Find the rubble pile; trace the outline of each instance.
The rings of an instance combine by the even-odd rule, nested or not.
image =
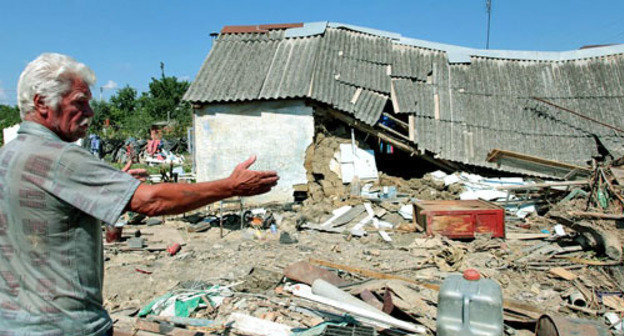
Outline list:
[[[624,201],[618,167],[596,165],[593,176],[583,181],[541,181],[519,178],[486,178],[471,174],[434,172],[419,179],[406,180],[380,173],[376,180],[345,183],[335,165],[340,164],[339,145],[353,142],[330,136],[319,136],[307,152],[308,198],[302,203],[247,209],[221,207],[161,220],[128,217],[120,241],[105,243],[106,266],[105,303],[121,330],[182,335],[366,335],[445,334],[461,318],[448,302],[458,296],[483,307],[465,306],[461,309],[485,309],[494,313],[480,314],[484,335],[553,335],[544,332],[555,325],[563,336],[565,330],[585,330],[584,335],[622,334],[624,307],[624,273],[622,267]],[[479,281],[480,291],[471,292],[470,281]]]
[[[308,199],[305,204],[324,202],[334,202],[342,200],[348,196],[349,192],[348,187],[343,184],[336,172],[331,169],[331,163],[339,149],[340,143],[350,143],[350,140],[332,136],[327,136],[319,132],[314,142],[306,151],[305,161],[304,165],[307,173],[308,187]]]

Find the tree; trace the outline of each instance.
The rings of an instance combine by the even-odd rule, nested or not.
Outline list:
[[[161,78],[151,78],[148,92],[142,93],[139,98],[136,90],[128,85],[120,89],[110,98],[109,102],[99,101],[92,101],[91,105],[95,114],[90,132],[99,134],[108,137],[118,137],[125,138],[130,136],[138,138],[146,138],[149,134],[149,127],[153,122],[162,121],[171,121],[175,127],[172,136],[177,137],[186,136],[186,128],[191,125],[192,111],[190,104],[182,101],[182,97],[190,85],[188,81],[180,81],[175,76],[169,77],[165,75],[163,62],[161,64]],[[109,119],[112,129],[103,135],[102,128],[106,119]]]
[[[160,79],[152,78],[149,87],[149,91],[141,96],[141,106],[150,117],[155,121],[174,121],[176,128],[174,132],[174,136],[185,136],[186,128],[191,125],[192,115],[192,110],[190,104],[182,101],[182,97],[191,84],[187,81],[180,81],[174,76],[165,76],[164,63],[161,62],[161,75]]]
[[[111,105],[109,102],[100,100],[92,100],[90,103],[91,107],[94,112],[94,116],[93,118],[88,133],[96,133],[101,136],[105,135],[102,131],[107,119],[110,121],[111,115]]]

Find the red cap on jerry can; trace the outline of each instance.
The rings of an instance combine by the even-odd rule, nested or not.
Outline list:
[[[474,269],[466,269],[463,273],[463,275],[464,279],[472,281],[475,281],[480,279],[480,275],[478,271]]]

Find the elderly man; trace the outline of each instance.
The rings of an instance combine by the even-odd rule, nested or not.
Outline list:
[[[106,335],[112,333],[112,323],[102,304],[103,263],[101,221],[112,225],[126,209],[150,216],[182,213],[231,196],[249,196],[269,192],[279,179],[275,172],[247,170],[256,159],[251,158],[237,166],[229,177],[221,180],[194,184],[171,184],[149,185],[98,160],[87,151],[71,143],[85,136],[93,113],[88,101],[92,98],[89,86],[95,83],[94,73],[86,66],[65,55],[43,54],[25,67],[18,84],[18,103],[23,121],[16,139],[0,149],[0,335]],[[135,170],[128,173],[142,174]]]

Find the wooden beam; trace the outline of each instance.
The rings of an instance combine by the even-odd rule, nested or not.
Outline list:
[[[345,115],[330,108],[325,110],[333,117],[353,126],[364,132],[377,137],[382,140],[392,144],[398,148],[407,152],[411,154],[420,155],[420,153],[416,149],[400,140],[392,137],[378,130],[376,130],[372,127],[361,122],[360,122],[353,118]]]
[[[387,117],[398,125],[407,130],[409,130],[409,124],[395,117],[389,113],[385,112],[383,112],[382,115]]]
[[[499,161],[502,157],[513,158],[538,164],[545,166],[572,170],[576,169],[582,172],[588,173],[592,170],[588,167],[584,167],[565,163],[557,161],[534,156],[506,150],[497,149],[493,149],[488,155],[486,161],[489,162],[495,162]]]
[[[624,215],[620,214],[609,214],[596,212],[574,211],[568,211],[569,215],[574,217],[591,218],[605,219],[612,220],[624,220]]]
[[[149,321],[142,319],[137,319],[135,326],[138,330],[140,330],[157,333],[161,335],[176,336],[201,336],[208,335],[208,333],[200,331],[186,329],[175,327],[170,324],[163,324],[156,322]]]
[[[310,258],[308,263],[315,265],[327,267],[345,271],[352,273],[361,275],[372,278],[381,279],[394,279],[403,281],[436,291],[441,290],[439,285],[414,280],[410,278],[402,276],[378,272],[374,271],[336,263],[329,261],[312,258]],[[510,311],[527,317],[531,320],[537,320],[541,315],[541,311],[538,307],[515,300],[509,299],[505,299],[503,302],[503,306],[506,311]]]
[[[404,140],[410,141],[409,137],[387,126],[379,123],[380,124],[377,124],[378,127]]]
[[[420,281],[417,281],[407,277],[397,275],[382,273],[374,271],[341,264],[331,262],[319,259],[309,258],[309,263],[313,265],[323,266],[345,271],[353,274],[357,274],[372,278],[379,279],[391,279],[400,280],[417,285],[439,292],[440,286],[436,284],[432,284]]]
[[[408,144],[381,131],[376,129],[353,118],[329,108],[323,110],[333,117],[346,123],[358,129],[363,132],[367,133],[393,145],[397,148],[410,154],[418,156],[422,159],[446,171],[454,171],[458,170],[457,166],[445,160],[436,160],[421,152],[416,149],[415,146]]]
[[[440,120],[440,98],[438,93],[435,93],[434,96],[434,116],[435,120]]]
[[[415,142],[416,135],[415,122],[415,116],[410,114],[408,117],[409,125],[409,137],[412,142]]]
[[[589,180],[583,180],[579,181],[567,181],[559,182],[543,183],[524,185],[518,185],[496,186],[495,189],[500,190],[523,190],[540,189],[554,187],[577,186],[582,186],[589,185]]]

